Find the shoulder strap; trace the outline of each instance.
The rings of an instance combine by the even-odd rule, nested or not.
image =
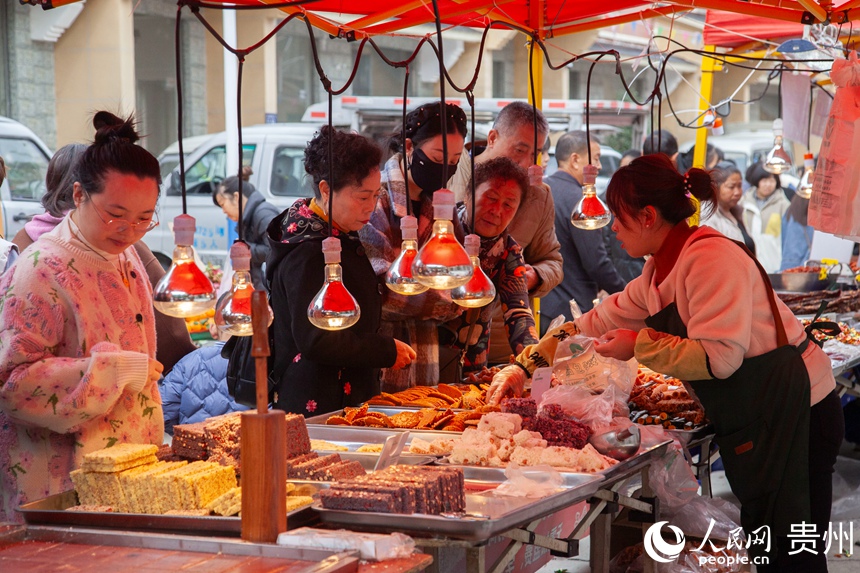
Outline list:
[[[776,301],[776,296],[769,278],[766,272],[756,258],[743,243],[715,235],[706,235],[695,237],[688,243],[691,244],[699,240],[710,238],[724,238],[742,249],[753,261],[756,265],[760,273],[767,291],[769,302],[772,312],[776,329],[778,347],[789,345],[783,322]]]

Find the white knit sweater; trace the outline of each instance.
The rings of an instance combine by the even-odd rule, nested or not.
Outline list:
[[[155,357],[156,345],[151,287],[145,271],[133,247],[128,249],[119,257],[96,253],[76,236],[68,216],[54,229],[26,249],[13,267],[0,278],[0,484],[0,521],[21,521],[15,508],[20,504],[73,488],[68,473],[80,465],[83,454],[121,442],[161,444],[163,436],[163,416],[157,383],[148,379],[148,360]],[[125,264],[129,287],[124,285],[117,263]]]

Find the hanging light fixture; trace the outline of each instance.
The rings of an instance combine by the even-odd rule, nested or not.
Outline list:
[[[472,263],[469,256],[455,236],[452,221],[454,205],[454,194],[450,190],[440,189],[434,193],[433,199],[434,215],[433,235],[419,251],[412,264],[412,274],[418,282],[430,288],[441,290],[453,289],[467,283],[472,275]]]
[[[767,172],[779,175],[788,172],[792,167],[790,158],[783,147],[783,120],[780,118],[776,118],[773,123],[774,145],[767,155],[765,163],[763,167]]]
[[[405,72],[402,113],[402,124],[404,128],[401,133],[402,155],[407,215],[401,219],[400,225],[402,236],[401,251],[391,265],[386,275],[385,282],[387,287],[394,292],[403,295],[416,295],[427,291],[429,287],[416,281],[412,273],[412,264],[418,252],[417,233],[418,222],[416,217],[412,215],[409,185],[408,166],[406,158],[406,140],[405,129],[407,113],[409,73],[409,69],[407,65]]]
[[[192,244],[196,225],[194,217],[186,214],[180,214],[174,220],[175,247],[171,267],[157,283],[153,293],[154,307],[165,315],[183,318],[203,314],[215,304],[215,290],[210,280],[195,262]]]
[[[451,294],[453,302],[460,306],[467,308],[479,308],[491,303],[495,298],[496,290],[492,282],[481,268],[479,259],[480,243],[480,236],[473,234],[465,236],[465,249],[471,260],[473,272],[472,276],[466,284],[453,289]]]
[[[324,330],[340,330],[348,328],[357,323],[360,317],[360,306],[343,284],[342,269],[340,265],[341,257],[341,246],[339,238],[329,237],[323,240],[322,249],[326,263],[324,284],[310,304],[307,311],[308,318],[313,325]]]
[[[418,252],[417,239],[417,219],[410,214],[401,219],[402,242],[400,253],[387,272],[385,282],[387,287],[398,294],[411,295],[419,294],[427,291],[429,287],[417,281],[414,277],[412,271],[412,264]]]
[[[804,154],[804,170],[797,189],[796,194],[802,198],[809,199],[811,196],[813,188],[814,166],[814,156],[810,153]]]
[[[571,215],[571,222],[575,227],[586,230],[595,230],[605,226],[610,222],[611,217],[609,209],[597,195],[595,184],[598,168],[590,163],[583,167],[583,174],[582,197],[576,205]]]
[[[253,332],[251,305],[251,296],[254,291],[250,270],[251,250],[245,241],[237,240],[232,246],[230,252],[231,264],[234,271],[231,289],[223,294],[216,304],[214,321],[220,333],[235,336],[251,336]],[[273,312],[269,307],[269,325],[273,320]]]

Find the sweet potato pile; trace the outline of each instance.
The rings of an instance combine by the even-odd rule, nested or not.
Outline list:
[[[398,407],[405,406],[439,408],[475,409],[486,404],[486,391],[490,384],[454,386],[446,384],[440,384],[436,387],[430,386],[418,386],[392,394],[384,392],[368,400],[368,404],[374,406],[383,406]]]
[[[389,416],[381,412],[368,411],[368,403],[356,408],[345,408],[342,416],[330,416],[326,422],[327,425],[342,425],[362,427],[394,428],[437,430],[461,432],[469,425],[477,425],[478,421],[485,412],[501,410],[495,406],[482,406],[475,410],[455,413],[449,408],[444,409],[426,408],[420,410],[400,412]]]

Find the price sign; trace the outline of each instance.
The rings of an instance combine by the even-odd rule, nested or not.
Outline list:
[[[543,367],[535,370],[532,377],[531,397],[535,400],[536,403],[540,403],[542,394],[550,388],[552,373],[552,368],[548,367]]]

